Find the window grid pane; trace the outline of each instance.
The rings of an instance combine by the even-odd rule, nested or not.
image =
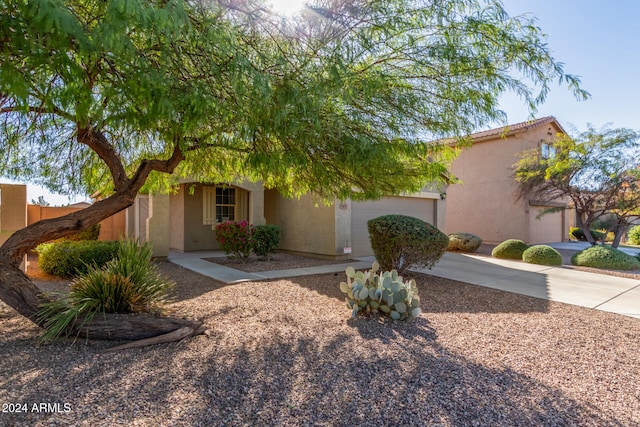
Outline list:
[[[233,188],[216,187],[216,204],[215,209],[217,222],[231,221],[235,221],[235,189]]]

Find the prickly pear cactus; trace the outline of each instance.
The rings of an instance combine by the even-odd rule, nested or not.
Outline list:
[[[404,282],[402,276],[399,276],[396,270],[382,272],[378,274],[379,265],[376,261],[368,272],[355,271],[353,267],[346,267],[347,282],[340,282],[340,288],[343,293],[347,294],[346,301],[348,308],[352,310],[352,316],[356,317],[358,313],[367,315],[374,314],[379,314],[388,316],[395,320],[407,320],[412,321],[420,315],[420,300],[415,280]]]

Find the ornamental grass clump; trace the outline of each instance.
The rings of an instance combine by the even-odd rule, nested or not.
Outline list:
[[[629,270],[640,269],[640,260],[621,251],[608,246],[597,245],[585,249],[573,255],[571,261],[573,265],[595,268],[617,270]]]
[[[522,260],[523,252],[529,247],[524,241],[516,239],[508,239],[496,246],[492,251],[491,255],[496,258],[505,259]]]
[[[549,266],[558,266],[562,265],[563,261],[561,254],[557,250],[550,246],[546,245],[535,245],[528,248],[523,252],[522,259],[523,261],[528,263]]]
[[[152,260],[152,249],[149,243],[139,246],[136,241],[129,240],[120,242],[116,257],[101,268],[90,266],[87,272],[73,280],[68,294],[42,306],[37,316],[44,323],[45,331],[42,337],[44,341],[49,341],[61,336],[67,336],[74,325],[79,326],[101,313],[161,313],[163,305],[169,302],[174,288],[174,283],[163,277]]]

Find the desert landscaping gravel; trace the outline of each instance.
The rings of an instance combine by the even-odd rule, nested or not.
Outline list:
[[[38,329],[0,302],[0,405],[0,425],[7,426],[396,426],[639,426],[640,422],[640,319],[537,299],[428,276],[416,274],[424,314],[412,324],[366,318],[352,319],[337,285],[345,276],[332,274],[225,285],[169,263],[161,263],[162,271],[177,282],[177,300],[169,307],[173,314],[203,319],[209,333],[177,343],[115,352],[103,352],[117,342],[60,341],[49,345],[37,345]],[[61,289],[64,282],[39,282],[42,288]],[[23,405],[27,412],[16,412],[16,405]]]

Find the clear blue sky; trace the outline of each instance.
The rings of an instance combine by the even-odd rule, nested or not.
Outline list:
[[[615,127],[624,127],[640,130],[640,32],[640,0],[503,0],[509,15],[529,14],[538,18],[538,24],[548,36],[548,43],[555,59],[565,64],[565,72],[581,76],[582,86],[593,95],[589,101],[578,102],[565,87],[553,87],[546,103],[540,106],[536,117],[554,115],[569,133],[572,125],[582,131],[587,123],[592,123],[598,128],[608,123]],[[503,98],[501,106],[507,112],[509,124],[529,120],[528,110],[517,97],[508,95]],[[65,197],[54,196],[43,189],[29,185],[28,200],[35,199],[42,194],[51,204],[65,204],[70,201]]]
[[[598,128],[608,123],[615,127],[626,127],[640,131],[640,26],[638,22],[640,15],[640,2],[636,0],[503,0],[507,12],[512,16],[528,13],[538,18],[538,24],[548,36],[547,41],[555,59],[564,63],[565,72],[580,76],[583,88],[592,94],[591,100],[578,102],[565,87],[554,87],[545,104],[539,107],[538,117],[554,115],[569,133],[571,124],[579,130],[584,130],[586,123],[591,123]],[[502,108],[507,112],[509,123],[516,123],[528,119],[527,109],[513,95],[503,98]]]

